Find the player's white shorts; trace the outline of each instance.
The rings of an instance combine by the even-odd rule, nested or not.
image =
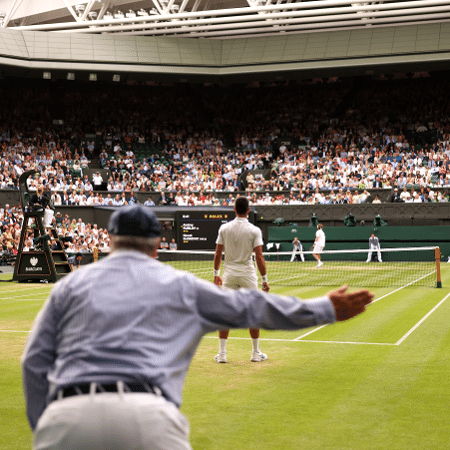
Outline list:
[[[258,289],[258,279],[256,273],[250,271],[247,273],[238,275],[225,271],[223,278],[223,286],[227,288],[234,289],[244,288],[253,289]]]
[[[321,253],[324,247],[320,245],[316,244],[314,244],[313,252],[316,254]]]

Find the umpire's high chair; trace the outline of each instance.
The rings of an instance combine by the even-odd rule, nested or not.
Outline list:
[[[20,192],[23,213],[24,217],[16,261],[14,271],[13,280],[21,282],[28,281],[41,281],[54,282],[61,278],[72,270],[64,250],[64,246],[61,241],[53,224],[46,229],[44,223],[45,205],[32,206],[29,204],[30,194],[28,190],[27,179],[31,176],[40,172],[32,170],[22,174],[19,180]],[[33,245],[29,250],[24,251],[25,246],[31,238]]]

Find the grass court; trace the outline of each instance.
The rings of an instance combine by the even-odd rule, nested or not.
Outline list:
[[[191,444],[195,450],[234,450],[238,448],[250,450],[347,449],[448,449],[450,440],[448,421],[450,386],[450,265],[443,263],[441,267],[443,288],[414,287],[407,281],[397,286],[372,288],[376,299],[363,315],[346,322],[302,330],[297,332],[261,331],[261,348],[270,358],[262,363],[250,363],[251,346],[247,330],[232,330],[228,340],[228,364],[217,364],[212,360],[218,349],[217,335],[209,335],[204,338],[195,356],[186,381],[182,410],[191,423]],[[20,369],[20,357],[33,320],[51,289],[51,284],[0,283],[0,449],[5,450],[31,449],[32,436],[25,415]],[[271,292],[308,298],[325,294],[331,287],[293,286],[272,287]],[[337,271],[337,283],[346,280]],[[12,274],[2,274],[3,279],[10,279]]]

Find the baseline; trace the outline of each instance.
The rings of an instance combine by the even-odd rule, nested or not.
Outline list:
[[[384,343],[362,342],[343,341],[311,340],[307,340],[287,339],[265,338],[260,338],[260,341],[296,342],[309,343],[320,343],[341,344],[364,345],[388,346],[393,346],[397,344],[391,343]],[[249,340],[252,338],[242,337],[228,337],[228,339],[237,340]],[[204,338],[213,339],[219,339],[215,336],[204,336]]]

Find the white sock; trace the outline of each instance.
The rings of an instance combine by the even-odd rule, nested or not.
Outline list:
[[[226,349],[227,339],[223,339],[219,338],[219,353],[226,353]]]
[[[255,352],[260,352],[259,345],[259,338],[253,339],[252,337],[252,351]]]

